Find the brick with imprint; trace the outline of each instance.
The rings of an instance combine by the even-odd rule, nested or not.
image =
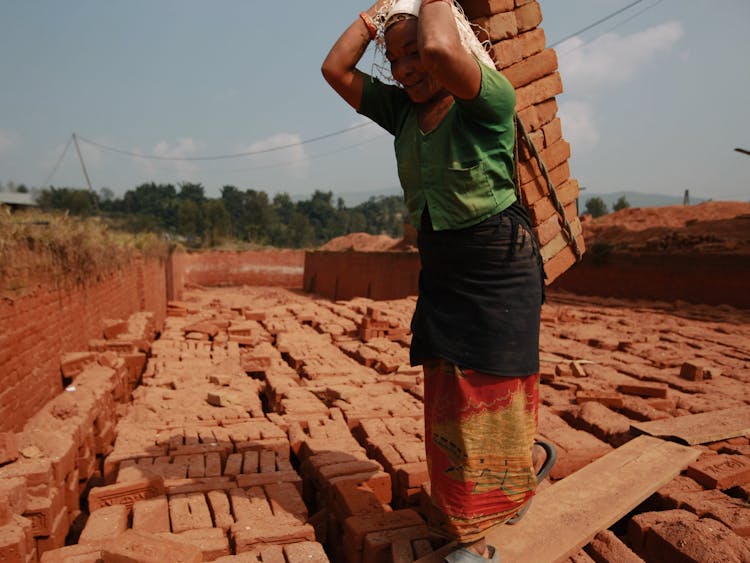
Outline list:
[[[720,454],[712,456],[704,456],[687,467],[687,475],[708,488],[726,489],[750,482],[750,460],[743,456]]]

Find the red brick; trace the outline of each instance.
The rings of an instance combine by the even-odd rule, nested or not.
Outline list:
[[[645,397],[666,398],[668,389],[668,385],[664,383],[652,382],[641,382],[637,383],[619,384],[617,389],[622,393]]]
[[[272,511],[264,491],[262,487],[251,487],[246,491],[239,488],[229,490],[229,498],[231,502],[232,513],[236,522],[251,522],[263,520],[272,516]]]
[[[516,90],[516,111],[520,112],[530,106],[544,102],[553,98],[564,91],[561,78],[558,72],[556,72]]]
[[[511,11],[514,7],[514,0],[462,0],[461,5],[468,19],[474,19],[483,16],[490,16],[497,13]]]
[[[545,263],[544,267],[547,278],[544,282],[548,285],[564,273],[571,267],[576,264],[578,260],[572,248],[568,246],[561,251]],[[585,248],[582,237],[577,240],[580,250],[583,252]]]
[[[692,381],[702,381],[705,379],[710,379],[710,372],[705,367],[689,362],[684,362],[681,367],[679,376],[684,379]]]
[[[525,201],[528,206],[532,205],[542,198],[549,196],[549,192],[547,182],[543,176],[540,175],[520,186]],[[567,160],[549,171],[549,176],[553,186],[559,186],[565,183],[570,177],[570,168]],[[572,216],[577,216],[577,212],[573,211]]]
[[[228,537],[222,529],[215,528],[192,529],[179,533],[160,533],[159,537],[181,544],[198,548],[202,554],[203,561],[213,561],[220,557],[227,556],[231,553]]]
[[[491,55],[496,64],[497,68],[502,70],[523,60],[523,43],[517,38],[510,39],[499,41],[493,44]],[[527,115],[527,120],[530,118]]]
[[[602,404],[608,407],[617,409],[623,407],[623,398],[619,393],[602,391],[580,391],[576,393],[576,401],[579,405],[590,401],[594,401]]]
[[[629,543],[637,553],[643,554],[646,548],[647,539],[650,534],[653,527],[666,523],[677,522],[685,522],[691,525],[698,521],[698,517],[694,514],[685,510],[670,510],[666,511],[641,513],[631,518],[628,523],[627,536]]]
[[[597,561],[608,561],[620,563],[643,563],[643,560],[639,557],[612,532],[607,530],[598,533],[585,550]]]
[[[0,432],[0,465],[2,465],[14,461],[18,458],[18,449],[16,435],[11,432]]]
[[[3,562],[14,563],[27,563],[27,558],[31,555],[27,550],[26,538],[23,529],[14,522],[12,522],[0,527],[0,556]]]
[[[557,55],[553,49],[547,49],[539,53],[523,60],[509,67],[503,69],[503,73],[515,88],[520,88],[555,72],[558,67]]]
[[[55,520],[61,510],[65,509],[64,500],[64,496],[59,489],[53,488],[48,496],[44,497],[29,496],[28,499],[26,509],[23,516],[32,522],[32,532],[35,537],[53,535],[55,524]]]
[[[28,504],[27,499],[27,488],[24,480],[18,476],[14,478],[0,479],[0,526],[4,526],[11,521],[11,517],[14,513],[19,515],[26,512]]]
[[[97,542],[115,537],[126,531],[128,524],[129,512],[127,507],[123,505],[115,505],[103,507],[91,513],[79,538],[79,543],[88,543]]]
[[[542,21],[542,12],[539,3],[535,1],[531,1],[515,10],[515,15],[517,22],[517,27],[519,32],[529,31],[539,26]]]
[[[356,515],[346,519],[344,523],[344,545],[347,549],[347,553],[354,554],[362,551],[365,536],[369,533],[423,525],[424,522],[417,512],[410,509],[404,509],[388,513]]]
[[[382,471],[370,471],[363,473],[347,474],[331,478],[328,485],[332,486],[339,481],[349,480],[367,484],[371,489],[379,501],[384,505],[392,501],[392,484],[390,475]]]
[[[214,520],[215,527],[220,528],[227,531],[235,521],[231,514],[231,510],[227,493],[223,491],[216,490],[207,492],[207,498]]]
[[[37,548],[39,555],[46,551],[64,546],[66,537],[70,528],[69,517],[67,507],[63,506],[58,514],[54,517],[51,530],[48,536],[37,538]]]
[[[377,498],[371,488],[364,483],[351,480],[342,480],[333,484],[331,489],[332,503],[332,508],[338,521],[342,522],[347,518],[351,516],[362,514],[382,512],[390,510],[387,505],[382,504]]]
[[[308,524],[302,524],[286,516],[271,516],[261,520],[238,522],[232,526],[231,531],[234,542],[236,553],[241,553],[255,549],[258,545],[269,544],[291,544],[303,541],[315,541],[315,533],[313,527]]]
[[[190,525],[185,529],[193,529],[212,528],[213,524],[211,515],[204,493],[193,493],[185,495],[190,516]],[[173,531],[175,531],[174,521],[171,516],[171,509],[172,501],[175,497],[180,495],[171,496],[169,501],[170,507],[170,518],[172,522]]]
[[[102,549],[104,542],[99,542],[90,544],[76,544],[63,547],[48,551],[43,554],[41,561],[44,563],[102,563]]]
[[[166,561],[177,563],[200,563],[203,559],[201,550],[194,546],[169,540],[160,535],[155,535],[129,530],[119,536],[117,542],[110,542],[102,550],[102,559],[104,563],[162,563]]]
[[[426,462],[413,462],[415,463],[403,464],[397,468],[397,477],[399,485],[406,489],[409,488],[419,487],[424,483],[429,482],[429,476],[427,464]]]
[[[125,504],[131,510],[135,501],[151,498],[165,494],[164,480],[159,477],[151,477],[137,482],[119,483],[102,487],[93,487],[89,493],[88,500],[90,510],[96,510],[104,506],[109,506],[115,504]]]
[[[540,157],[549,171],[561,165],[569,159],[571,154],[569,142],[561,139],[549,147],[539,151]],[[522,161],[519,166],[519,175],[522,187],[542,174],[542,173],[535,159]],[[563,178],[561,183],[554,184],[560,189],[562,184],[569,180],[569,178]],[[545,179],[542,195],[548,195]]]
[[[283,550],[288,563],[327,563],[329,560],[323,548],[323,546],[316,542],[299,542],[283,546]]]
[[[149,533],[170,532],[169,508],[166,496],[159,496],[153,498],[136,501],[133,505],[133,521],[132,528],[138,531]]]
[[[291,483],[275,483],[264,486],[265,492],[274,515],[280,515],[285,514],[290,515],[304,523],[307,519],[307,508],[297,487]]]
[[[363,545],[363,563],[377,563],[381,562],[390,563],[391,545],[396,542],[403,541],[411,542],[411,540],[420,539],[426,539],[430,537],[430,531],[424,523],[420,525],[368,533],[365,537]]]
[[[743,456],[721,454],[714,456],[703,456],[687,468],[687,475],[707,488],[727,489],[732,487],[750,482],[750,460]]]
[[[650,561],[720,561],[725,562],[734,561],[739,562],[750,561],[750,546],[728,528],[716,520],[710,519],[701,519],[693,522],[677,521],[666,522],[654,525],[647,537],[644,558]]]
[[[543,51],[546,47],[546,36],[542,27],[519,34],[517,39],[520,43],[523,58],[529,58]],[[544,123],[551,121],[548,118]]]
[[[486,20],[482,20],[481,27],[488,33],[490,42],[494,42],[515,37],[518,35],[517,21],[513,12],[500,12],[488,17]]]
[[[570,223],[574,234],[580,234],[581,230],[576,206],[575,202],[578,197],[578,181],[570,178],[555,188],[555,192],[560,203],[563,207],[565,211],[565,216]],[[538,200],[528,209],[534,225],[539,225],[551,217],[560,215],[551,197],[546,196]]]

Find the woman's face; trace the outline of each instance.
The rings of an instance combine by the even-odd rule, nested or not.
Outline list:
[[[392,77],[403,86],[410,99],[415,103],[421,103],[429,101],[442,87],[423,66],[419,57],[417,37],[418,22],[416,18],[410,18],[398,22],[390,26],[385,33],[386,58],[390,62]]]

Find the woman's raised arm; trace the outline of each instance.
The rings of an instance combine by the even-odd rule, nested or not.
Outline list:
[[[463,47],[455,20],[451,0],[424,0],[420,9],[419,16],[418,46],[422,63],[451,94],[462,99],[473,99],[479,94],[481,83],[481,71],[475,58]]]
[[[356,110],[359,110],[362,94],[364,76],[355,67],[364,54],[370,41],[375,37],[376,30],[374,22],[378,11],[385,0],[378,0],[364,12],[346,29],[333,46],[324,61],[321,69],[325,79],[340,96]]]

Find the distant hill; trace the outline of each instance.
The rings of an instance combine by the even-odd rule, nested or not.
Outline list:
[[[655,194],[630,191],[624,191],[609,193],[599,193],[583,191],[579,198],[579,210],[582,212],[585,208],[587,201],[594,197],[598,197],[602,199],[607,206],[608,210],[612,211],[613,205],[619,198],[624,196],[631,207],[637,208],[670,206],[683,204],[683,197],[673,196],[661,194]],[[690,204],[695,204],[707,201],[706,199],[691,197]]]
[[[622,191],[610,193],[601,193],[582,191],[579,200],[579,209],[583,211],[588,200],[593,197],[600,197],[605,203],[610,212],[614,204],[623,195],[632,207],[644,208],[649,207],[659,207],[677,205],[683,205],[683,197],[660,194],[645,193],[632,191]],[[400,187],[371,191],[333,193],[335,202],[340,196],[344,201],[346,206],[350,208],[365,202],[372,197],[393,196],[403,195]],[[291,198],[295,201],[309,199],[310,194],[298,195],[293,194]],[[709,201],[703,198],[690,197],[690,204],[696,204]]]

